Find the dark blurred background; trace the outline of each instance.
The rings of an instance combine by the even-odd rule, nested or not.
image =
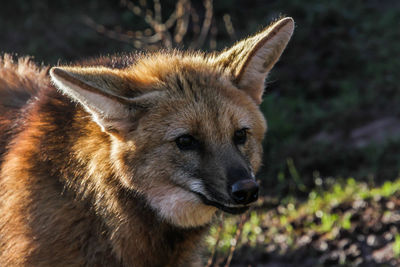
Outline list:
[[[211,9],[201,1],[193,1],[187,10],[183,12],[178,8],[187,8],[189,1],[182,1],[179,7],[174,0],[156,2],[155,9],[152,1],[144,1],[92,0],[82,1],[72,0],[42,1],[14,0],[3,3],[0,12],[0,51],[20,56],[27,55],[33,56],[36,62],[48,65],[73,61],[102,54],[110,54],[168,46],[182,48],[221,49],[269,24],[275,18],[284,15],[293,17],[296,23],[295,35],[281,58],[269,77],[262,107],[268,121],[269,129],[264,146],[265,154],[264,166],[259,176],[264,187],[264,193],[280,196],[295,194],[299,196],[306,193],[322,180],[352,177],[375,185],[398,177],[400,168],[400,58],[400,1],[356,0],[351,1],[251,0],[235,1],[215,0],[211,11],[212,20],[207,20]],[[143,36],[152,36],[154,32],[149,25],[149,18],[156,16],[160,5],[163,22],[174,12],[186,17],[187,25],[180,26],[181,32],[175,35],[176,25],[165,33],[168,38],[154,43],[143,41]],[[209,23],[206,34],[199,39],[205,21]]]

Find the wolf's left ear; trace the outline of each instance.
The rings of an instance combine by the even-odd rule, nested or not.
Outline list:
[[[232,47],[221,52],[216,58],[217,64],[231,72],[235,84],[242,90],[246,91],[253,99],[257,104],[261,104],[264,87],[264,82],[269,72],[278,60],[290,39],[293,33],[294,27],[294,22],[292,18],[288,17],[279,20],[271,24],[271,25],[255,35],[239,42]]]

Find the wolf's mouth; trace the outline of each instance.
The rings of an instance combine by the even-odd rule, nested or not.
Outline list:
[[[249,209],[249,206],[234,207],[230,207],[222,204],[215,201],[209,200],[207,197],[200,193],[199,192],[191,191],[193,193],[199,196],[201,200],[202,200],[204,204],[213,206],[225,212],[233,214],[239,214],[243,213]]]

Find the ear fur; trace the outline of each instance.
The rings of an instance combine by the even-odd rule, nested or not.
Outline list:
[[[255,35],[239,42],[231,48],[227,49],[217,56],[217,63],[226,68],[232,73],[234,82],[240,89],[246,91],[253,99],[257,104],[261,104],[264,87],[264,82],[269,72],[278,60],[288,43],[293,33],[294,27],[294,22],[292,18],[288,17],[279,20],[271,24],[271,25]]]
[[[100,67],[53,67],[50,71],[50,75],[55,86],[66,95],[83,106],[92,116],[94,121],[99,124],[103,131],[113,134],[123,134],[129,132],[131,125],[131,118],[140,110],[147,107],[159,93],[158,91],[146,92],[139,92],[130,88],[131,85],[125,77],[116,70]]]

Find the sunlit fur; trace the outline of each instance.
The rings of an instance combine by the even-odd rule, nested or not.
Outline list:
[[[269,70],[278,59],[289,40],[294,25],[290,17],[275,22],[269,28],[221,53],[209,54],[198,52],[161,52],[145,55],[133,54],[100,58],[56,68],[38,67],[25,57],[15,62],[6,54],[0,62],[0,266],[201,266],[198,248],[217,208],[206,204],[198,195],[228,207],[239,207],[229,195],[226,168],[241,163],[256,173],[261,164],[262,142],[266,129],[266,123],[258,107],[264,87],[263,82]],[[202,144],[198,151],[181,151],[174,142],[181,134],[191,134]],[[232,142],[234,131],[246,128],[249,133],[245,144],[238,146]],[[263,80],[251,83],[252,79]],[[231,62],[243,62],[238,65]]]

